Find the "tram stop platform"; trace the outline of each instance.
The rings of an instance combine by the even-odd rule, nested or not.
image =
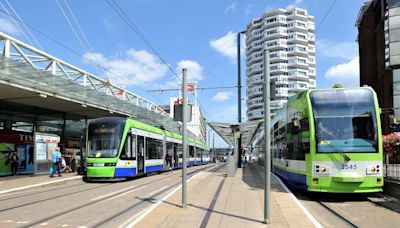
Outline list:
[[[205,172],[189,181],[187,187],[187,206],[184,210],[181,206],[181,188],[169,197],[163,200],[147,214],[143,214],[141,219],[137,219],[129,225],[136,227],[216,227],[238,227],[242,228],[249,227],[323,227],[299,203],[290,192],[288,192],[279,179],[272,174],[271,187],[271,202],[270,207],[271,211],[270,224],[264,224],[264,188],[263,171],[262,167],[255,163],[248,163],[246,167],[237,169],[235,177],[227,177],[226,172],[226,166],[222,166],[216,170]]]
[[[20,191],[27,189],[38,188],[46,186],[52,186],[62,184],[68,181],[82,180],[82,176],[75,173],[63,173],[61,177],[58,177],[56,173],[53,178],[50,178],[48,173],[45,174],[25,175],[24,174],[15,176],[10,176],[0,177],[0,194],[2,194]]]

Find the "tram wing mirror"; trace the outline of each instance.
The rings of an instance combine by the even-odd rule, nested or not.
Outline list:
[[[389,121],[389,128],[393,129],[396,128],[397,124],[397,122],[396,115],[392,114],[390,114],[388,115]]]

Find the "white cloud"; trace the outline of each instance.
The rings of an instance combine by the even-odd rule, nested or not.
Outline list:
[[[228,6],[225,8],[224,13],[224,14],[228,14],[227,13],[235,10],[236,8],[236,3],[234,3],[236,2],[232,3]]]
[[[106,75],[114,84],[119,85],[123,85],[127,86],[132,85],[145,85],[161,78],[165,75],[167,71],[167,67],[163,64],[153,55],[144,50],[131,49],[112,57],[107,57],[100,53],[86,53],[84,56],[84,61],[87,63],[96,63],[107,69]]]
[[[233,61],[235,60],[237,56],[236,43],[237,38],[236,37],[237,35],[231,31],[229,31],[228,34],[222,37],[215,40],[212,40],[209,42],[210,46],[223,55],[228,57]]]
[[[344,86],[348,87],[359,86],[359,57],[357,57],[346,63],[335,65],[328,69],[326,73],[325,74],[325,78],[334,82],[334,83],[338,83],[343,85]]]
[[[15,23],[10,20],[6,18],[0,17],[0,31],[1,31],[8,34],[14,35],[18,35],[20,32],[20,31],[16,25]]]
[[[320,55],[324,57],[341,59],[346,60],[351,60],[358,56],[358,46],[356,42],[339,42],[333,41],[326,39],[322,39],[317,41],[317,51]]]
[[[305,0],[295,0],[294,2],[286,7],[288,9],[295,8],[296,7],[304,1]]]
[[[233,94],[232,92],[219,92],[211,99],[214,101],[219,102],[223,102],[229,100],[230,98]]]
[[[251,12],[253,6],[254,5],[251,4],[247,5],[247,6],[245,10],[245,15],[249,15]]]
[[[187,70],[187,81],[190,82],[197,82],[203,79],[203,69],[200,64],[195,61],[189,60],[181,60],[177,65],[176,72],[180,72],[178,73],[181,74],[183,68],[186,68]]]

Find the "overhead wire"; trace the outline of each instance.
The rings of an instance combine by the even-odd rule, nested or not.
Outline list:
[[[22,22],[22,25],[28,33],[31,38],[38,48],[42,49],[43,50],[42,46],[40,44],[33,34],[30,31]],[[22,21],[22,19],[11,4],[10,4],[8,0],[5,0],[5,1],[9,7],[15,15],[16,17]]]
[[[12,22],[16,25],[18,29],[29,43],[33,46],[35,46],[33,42],[27,35],[20,25],[19,25],[12,14],[11,16],[11,14],[3,4],[0,0],[0,5],[3,9],[6,15],[7,15],[11,18]]]
[[[180,82],[182,80],[181,79],[178,75],[157,51],[144,36],[139,29],[135,24],[125,12],[118,4],[118,3],[113,0],[112,0],[112,4],[110,0],[106,0],[106,1],[110,6],[127,24],[130,29],[135,32],[138,36],[153,53],[154,54],[158,57],[169,70]]]
[[[66,0],[64,0],[64,3],[66,7],[69,12],[69,13],[77,26],[83,38],[84,42],[91,53],[96,53],[89,41],[86,35],[86,34],[80,25],[80,24],[75,16],[68,3]],[[98,55],[94,55],[94,57],[98,63],[100,62],[97,56]],[[99,73],[98,69],[96,65],[94,65],[94,66],[98,73]]]
[[[318,26],[315,31],[316,34],[317,32],[323,24],[326,19],[333,8],[337,1],[338,0],[334,0],[331,5],[327,12],[325,14],[323,18]]]

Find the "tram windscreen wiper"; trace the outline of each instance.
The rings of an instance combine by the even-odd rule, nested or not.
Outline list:
[[[346,161],[350,161],[351,160],[350,157],[349,157],[342,151],[338,150],[338,152]]]

